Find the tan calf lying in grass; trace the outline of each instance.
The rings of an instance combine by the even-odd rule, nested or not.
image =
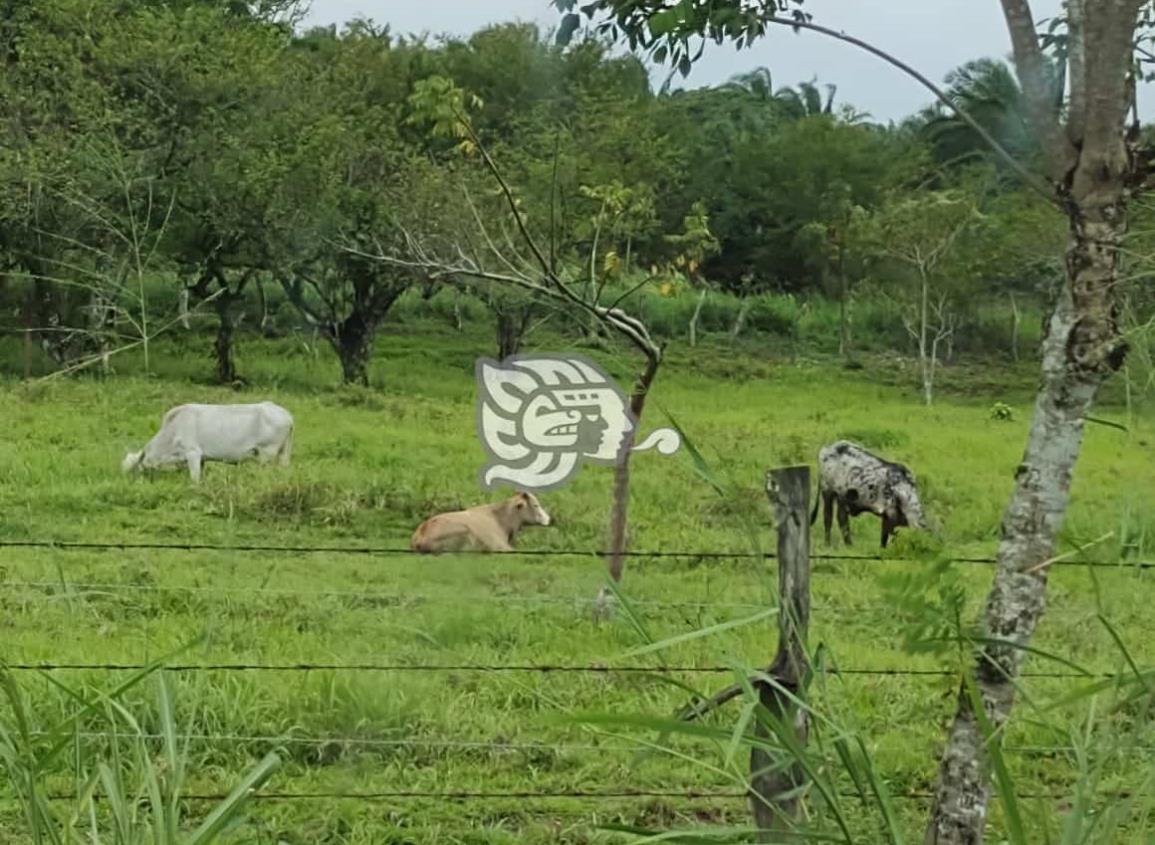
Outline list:
[[[494,504],[478,506],[465,510],[440,514],[427,519],[414,532],[411,542],[411,549],[418,552],[435,553],[447,551],[478,550],[504,552],[513,551],[512,541],[521,528],[527,525],[549,526],[552,520],[533,494],[521,492],[508,499]]]

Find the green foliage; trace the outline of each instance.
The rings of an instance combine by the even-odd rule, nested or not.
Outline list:
[[[156,674],[160,749],[157,755],[142,726],[123,702],[123,696],[153,672],[150,668],[106,694],[52,683],[68,702],[70,712],[55,724],[47,724],[29,705],[26,694],[10,671],[0,668],[0,681],[6,704],[5,718],[0,721],[0,757],[36,845],[64,845],[70,843],[93,845],[211,845],[236,830],[254,793],[277,771],[281,759],[271,752],[245,774],[222,801],[203,815],[195,828],[183,818],[188,775],[188,741],[178,737],[171,692],[163,674]],[[60,800],[50,793],[50,780],[66,750],[71,750],[72,793]],[[98,750],[80,736],[95,731],[105,747]]]
[[[13,143],[0,146],[0,257],[16,271],[0,300],[24,324],[39,328],[38,343],[58,365],[87,360],[216,312],[218,376],[231,381],[234,331],[255,323],[263,331],[320,331],[355,381],[365,380],[358,363],[401,293],[417,282],[426,295],[449,283],[483,300],[498,320],[531,331],[552,316],[526,311],[524,299],[458,280],[417,280],[397,266],[379,267],[372,255],[404,252],[414,240],[477,250],[468,195],[483,218],[511,225],[503,199],[480,176],[462,120],[467,118],[506,173],[524,222],[562,273],[617,287],[647,268],[660,268],[667,300],[683,285],[735,294],[792,293],[795,301],[753,298],[735,314],[729,301],[707,296],[668,324],[667,337],[679,336],[699,303],[702,330],[804,335],[829,298],[842,302],[840,328],[826,333],[827,349],[860,339],[907,351],[901,312],[880,295],[902,286],[893,266],[871,265],[862,223],[886,204],[919,197],[924,182],[975,194],[988,222],[982,239],[960,244],[949,278],[967,281],[955,348],[987,348],[990,300],[1031,313],[1048,297],[1064,232],[1060,220],[1035,200],[996,185],[958,187],[962,169],[936,174],[924,135],[868,124],[815,81],[779,87],[764,67],[715,88],[654,92],[638,59],[614,56],[606,39],[582,39],[566,47],[547,42],[534,25],[493,25],[465,38],[405,39],[367,21],[287,37],[278,3],[248,15],[225,3],[129,3],[81,14],[76,0],[51,0],[11,15],[4,37],[20,57],[0,85]],[[708,12],[677,6],[670,35],[697,24],[733,35],[737,17],[723,25]],[[684,304],[646,301],[662,321]],[[164,276],[177,290],[151,290],[147,280]],[[103,324],[92,320],[102,307],[114,316]],[[1024,323],[1024,350],[1038,332]]]
[[[991,407],[990,414],[990,419],[997,421],[1012,421],[1014,418],[1014,412],[1012,407],[1002,402],[997,402]]]
[[[688,75],[693,62],[701,53],[701,49],[694,50],[691,44],[699,39],[733,43],[739,48],[753,43],[765,34],[769,19],[781,16],[787,20],[809,20],[801,8],[803,0],[771,0],[752,4],[736,0],[724,0],[704,5],[688,0],[680,0],[672,5],[656,0],[594,0],[579,7],[587,19],[603,18],[594,24],[596,31],[617,40],[624,40],[632,50],[643,48],[659,63],[669,61],[683,76]],[[553,5],[566,14],[559,32],[559,40],[569,40],[580,23],[573,11],[579,0],[553,0]],[[567,33],[567,39],[561,39],[562,33]]]

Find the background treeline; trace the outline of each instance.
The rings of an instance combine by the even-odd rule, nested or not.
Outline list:
[[[507,178],[524,216],[561,267],[646,320],[656,337],[693,343],[710,333],[847,358],[883,350],[920,356],[928,398],[935,364],[962,356],[1031,357],[1060,268],[1063,219],[1017,183],[967,126],[937,107],[885,127],[835,99],[834,88],[813,83],[783,87],[763,68],[711,89],[654,91],[644,65],[590,41],[563,50],[531,25],[495,25],[462,40],[412,40],[366,22],[304,32],[294,26],[289,2],[238,3],[231,0],[3,0],[0,4],[0,330],[0,366],[13,373],[108,371],[120,349],[144,351],[165,332],[211,331],[212,368],[220,381],[235,381],[237,331],[306,332],[331,344],[346,382],[366,382],[374,337],[385,321],[434,317],[456,325],[489,320],[496,354],[509,354],[541,326],[598,342],[596,327],[558,314],[528,296],[466,278],[433,274],[375,258],[406,253],[416,237],[470,249],[467,230],[504,233],[494,182],[476,165],[477,147],[460,133],[439,131],[429,114],[454,97]],[[1035,156],[1013,75],[999,62],[982,59],[960,69],[946,81],[950,94],[1020,159]],[[1142,281],[1151,232],[1134,230],[1127,306],[1139,370],[1149,358],[1144,324],[1153,307]],[[511,233],[494,251],[517,260],[521,242]]]

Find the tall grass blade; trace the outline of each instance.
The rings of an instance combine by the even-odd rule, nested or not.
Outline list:
[[[1102,612],[1096,615],[1099,621],[1107,631],[1118,649],[1123,656],[1136,679],[1149,693],[1153,690],[1146,674],[1140,669],[1116,628]]]
[[[184,845],[208,845],[230,825],[236,822],[245,805],[251,801],[252,794],[264,784],[280,766],[281,760],[277,754],[270,753],[248,773],[221,803],[217,805],[196,831],[189,837]]]
[[[901,845],[904,841],[902,831],[890,792],[885,786],[869,753],[861,737],[856,735],[855,739],[863,759],[863,768],[869,780],[872,793],[877,803],[883,819],[886,841],[895,845]]]
[[[654,644],[654,639],[647,629],[637,609],[621,589],[619,584],[611,578],[607,580],[607,588],[616,600],[628,621],[642,640],[648,645]]]
[[[656,642],[652,642],[647,645],[624,653],[621,657],[634,657],[662,650],[672,646],[710,636],[724,631],[742,627],[778,614],[777,608],[769,608],[750,616],[735,620],[731,620],[695,630]]]

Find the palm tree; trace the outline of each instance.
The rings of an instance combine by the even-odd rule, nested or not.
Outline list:
[[[1009,152],[1017,158],[1029,159],[1037,153],[1038,145],[1029,125],[1024,97],[1013,72],[1005,62],[989,59],[982,59],[966,63],[946,76],[947,96],[957,108],[965,111]],[[936,158],[944,165],[990,156],[989,148],[974,130],[955,115],[946,113],[941,106],[924,111],[924,130],[935,151]],[[1055,72],[1056,97],[1059,74]]]
[[[772,76],[770,70],[765,67],[759,67],[749,72],[735,75],[725,84],[721,87],[725,89],[746,94],[757,100],[769,103],[774,99]]]
[[[749,72],[733,76],[723,87],[772,108],[776,114],[787,119],[799,119],[810,116],[833,114],[833,104],[836,86],[826,84],[827,96],[823,99],[816,80],[800,83],[796,89],[787,86],[774,90],[771,71],[765,67],[759,67]]]
[[[800,83],[796,90],[788,87],[780,90],[777,95],[778,99],[785,107],[790,117],[798,119],[820,115],[831,115],[833,111],[833,103],[836,90],[836,86],[829,84],[825,85],[827,95],[824,102],[818,89],[817,80]]]

